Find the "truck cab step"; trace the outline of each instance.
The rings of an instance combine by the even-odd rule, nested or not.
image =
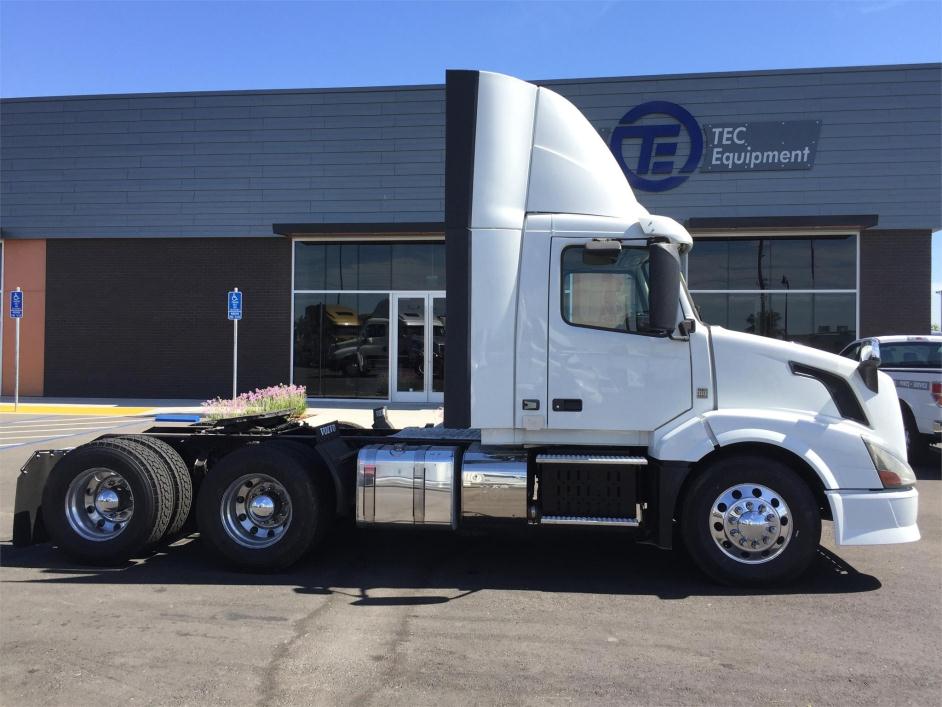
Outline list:
[[[540,464],[580,464],[603,465],[647,465],[648,461],[646,457],[608,454],[549,453],[542,453],[537,455],[536,462]]]
[[[605,526],[636,527],[640,525],[639,520],[635,518],[619,517],[601,517],[579,516],[549,515],[545,515],[540,518],[540,524],[551,525],[571,525],[594,526]]]

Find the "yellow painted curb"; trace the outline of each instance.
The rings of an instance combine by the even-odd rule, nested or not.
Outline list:
[[[101,406],[77,405],[58,405],[21,403],[16,411],[19,414],[81,415],[108,416],[126,416],[139,415],[153,410],[153,408],[137,407]],[[0,403],[0,413],[14,413],[14,405],[11,403]]]

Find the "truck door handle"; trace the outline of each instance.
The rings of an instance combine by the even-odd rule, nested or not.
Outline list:
[[[552,410],[558,412],[573,412],[582,411],[583,407],[582,399],[553,399],[552,404]]]

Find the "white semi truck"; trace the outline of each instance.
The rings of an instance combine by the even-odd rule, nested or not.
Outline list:
[[[916,478],[906,459],[903,420],[894,386],[870,351],[855,361],[803,346],[703,325],[680,275],[683,256],[694,244],[679,222],[649,213],[639,204],[605,143],[573,104],[547,89],[492,72],[454,71],[447,74],[446,227],[448,298],[445,426],[420,429],[355,429],[337,422],[313,428],[273,414],[179,427],[155,427],[138,436],[107,436],[71,450],[50,450],[31,457],[18,480],[14,542],[25,545],[48,538],[79,561],[117,563],[195,525],[206,549],[239,568],[268,571],[290,565],[319,543],[335,518],[352,516],[359,526],[426,528],[597,526],[669,549],[680,538],[698,567],[717,581],[740,585],[778,584],[795,578],[810,565],[819,543],[822,519],[832,520],[838,546],[898,543],[918,540]]]

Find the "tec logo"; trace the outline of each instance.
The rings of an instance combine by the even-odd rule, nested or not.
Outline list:
[[[681,106],[665,101],[652,101],[637,106],[624,115],[612,133],[610,144],[612,150],[633,188],[651,192],[665,191],[680,186],[696,169],[703,153],[703,138],[701,129],[695,118]],[[625,141],[639,141],[640,147],[636,164],[627,164],[624,155]],[[689,141],[689,155],[682,165],[677,165],[675,159],[678,146],[684,140]],[[644,118],[653,115],[668,118],[657,123],[639,122]]]

